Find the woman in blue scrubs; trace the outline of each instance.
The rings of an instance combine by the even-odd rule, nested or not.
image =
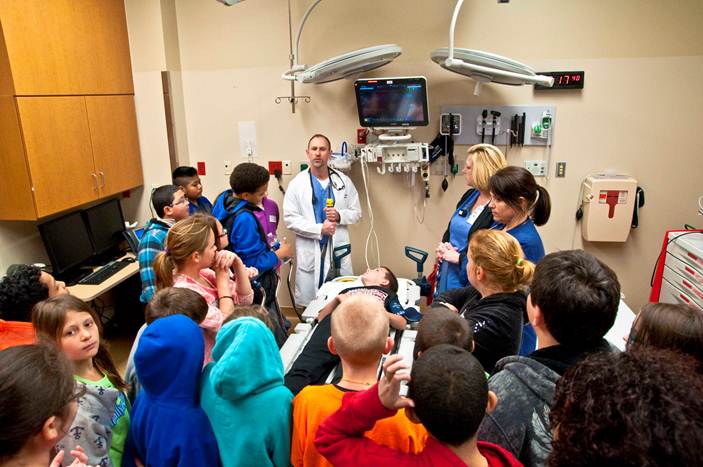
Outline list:
[[[507,165],[506,158],[498,148],[489,144],[478,144],[469,148],[463,173],[470,188],[463,194],[450,221],[446,231],[436,250],[437,258],[440,262],[439,278],[436,290],[437,294],[448,289],[468,286],[468,279],[466,275],[466,252],[470,237],[475,231],[489,227],[494,223],[489,206],[490,196],[488,182],[492,175]]]
[[[489,205],[494,221],[492,228],[505,231],[517,239],[527,259],[536,265],[545,254],[544,247],[536,226],[542,226],[549,220],[551,209],[551,202],[549,194],[546,189],[536,183],[534,176],[524,168],[513,166],[509,166],[498,171],[489,179],[489,187],[491,199]],[[520,355],[526,355],[534,351],[536,344],[536,334],[529,323],[523,327],[522,343],[520,349]]]

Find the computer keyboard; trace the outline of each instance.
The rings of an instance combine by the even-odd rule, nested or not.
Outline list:
[[[84,277],[78,281],[78,284],[85,285],[98,285],[100,284],[130,264],[129,262],[123,261],[113,261],[96,271]]]

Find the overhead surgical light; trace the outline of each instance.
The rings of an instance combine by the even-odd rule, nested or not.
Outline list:
[[[299,63],[299,42],[306,21],[312,11],[322,0],[316,0],[307,10],[302,19],[296,35],[292,68],[281,76],[285,80],[318,84],[334,81],[381,67],[391,62],[403,52],[399,45],[391,44],[379,45],[353,51],[330,58],[310,67]]]
[[[481,51],[454,47],[455,25],[464,0],[458,0],[453,13],[449,33],[449,47],[437,49],[431,53],[431,59],[447,70],[467,76],[475,80],[474,95],[479,95],[481,84],[489,82],[510,85],[538,84],[547,87],[551,87],[555,80],[551,77],[537,74],[528,66],[509,58]]]

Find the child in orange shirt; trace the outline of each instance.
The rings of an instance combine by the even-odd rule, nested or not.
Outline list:
[[[294,466],[332,466],[316,449],[314,441],[318,426],[327,417],[338,409],[345,393],[366,390],[377,382],[378,365],[381,355],[388,352],[393,346],[393,340],[389,335],[389,323],[384,307],[378,300],[365,296],[342,297],[342,302],[333,313],[331,319],[331,336],[328,340],[328,347],[331,353],[339,355],[342,363],[343,375],[339,383],[319,386],[307,386],[293,399],[293,434],[291,448],[291,461]],[[396,415],[378,422],[366,435],[378,443],[406,452],[415,453],[422,452],[428,434],[422,425],[413,423],[405,416],[404,411],[399,411]]]

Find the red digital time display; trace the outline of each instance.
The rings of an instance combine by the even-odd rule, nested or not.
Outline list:
[[[554,83],[552,87],[546,87],[539,85],[535,85],[535,89],[541,90],[560,89],[583,89],[584,87],[585,72],[581,71],[560,71],[556,72],[540,72],[537,74],[554,77]]]

